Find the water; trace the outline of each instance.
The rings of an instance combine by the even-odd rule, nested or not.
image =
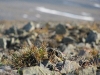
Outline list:
[[[0,0],[0,20],[37,20],[35,21],[40,20],[67,20],[68,18],[70,19],[74,19],[83,20],[92,21],[96,20],[100,21],[100,0]],[[45,11],[43,10],[41,11],[41,7],[46,9],[45,10]],[[40,8],[40,9],[38,9],[36,8]],[[47,11],[48,10],[50,11]]]

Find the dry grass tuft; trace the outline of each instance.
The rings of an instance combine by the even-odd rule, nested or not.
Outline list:
[[[43,45],[39,48],[38,48],[35,46],[34,46],[31,48],[27,48],[27,50],[20,51],[22,52],[20,54],[16,53],[13,53],[12,56],[12,60],[13,58],[12,62],[13,66],[18,69],[18,68],[27,67],[38,65],[40,61],[42,61],[44,59],[48,59],[48,55],[46,49],[44,45]]]

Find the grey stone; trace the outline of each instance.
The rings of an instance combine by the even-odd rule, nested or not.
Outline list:
[[[9,71],[11,70],[11,67],[9,66],[0,66],[0,68],[4,70]]]
[[[39,49],[41,47],[42,43],[39,39],[37,39],[34,41],[34,45],[38,47]]]
[[[0,52],[0,63],[1,61],[3,55],[4,54]],[[0,64],[2,65],[1,62]]]
[[[78,56],[82,56],[85,55],[85,51],[84,50],[80,50]]]
[[[78,63],[74,61],[65,60],[64,63],[64,65],[62,70],[64,73],[68,72],[67,73],[73,72],[71,71],[74,71],[80,67]],[[64,72],[64,71],[65,71],[66,72]]]
[[[76,41],[72,38],[68,37],[64,37],[61,42],[67,45],[67,44],[71,44],[75,42]]]
[[[30,32],[34,30],[35,28],[35,24],[32,22],[30,22],[26,24],[23,28],[25,31]]]
[[[80,43],[78,44],[75,45],[79,48],[84,47],[85,47],[85,43]]]
[[[59,44],[58,48],[57,46],[58,50],[60,50],[62,52],[64,52],[67,46],[65,44],[61,43],[62,44]]]
[[[0,66],[0,75],[19,75],[17,72],[17,71],[12,70],[10,66]]]
[[[45,68],[48,63],[50,61],[48,59],[45,59],[41,62],[44,66]]]
[[[12,28],[8,28],[10,29],[5,32],[8,34],[13,34],[17,35],[18,34],[17,30],[18,32],[18,28],[15,26],[10,27]]]
[[[63,53],[68,56],[66,57],[69,58],[72,56],[74,56],[78,53],[73,49],[77,48],[73,45],[71,44],[69,44],[66,48],[64,52]]]
[[[49,69],[37,66],[33,67],[24,68],[22,71],[23,75],[54,75],[52,74],[57,75],[61,75],[59,73],[50,71]]]
[[[96,42],[97,37],[97,33],[93,31],[90,31],[86,39],[86,42],[89,43]]]
[[[97,66],[96,75],[100,75],[100,67],[98,67]]]
[[[27,42],[30,47],[32,47],[32,44],[29,38],[27,38]]]
[[[10,42],[11,40],[11,44],[14,44],[15,42],[15,38],[11,38]]]
[[[94,66],[89,66],[91,67],[87,67],[79,71],[79,75],[96,75],[96,67]]]
[[[58,24],[55,29],[57,35],[58,34],[65,34],[66,33],[66,29],[64,25],[60,24]]]
[[[18,35],[23,35],[27,32],[26,31],[22,29],[18,29]]]
[[[7,43],[7,42],[6,38],[0,38],[0,48],[2,48],[6,49]]]

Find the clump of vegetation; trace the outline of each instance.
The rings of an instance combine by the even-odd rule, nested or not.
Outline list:
[[[44,59],[48,59],[48,55],[46,49],[44,45],[43,45],[39,48],[38,48],[35,46],[32,47],[27,49],[28,50],[23,50],[20,54],[19,56],[17,53],[13,53],[12,56],[12,63],[14,67],[18,69],[18,68],[27,67],[38,65],[40,61],[42,61]]]

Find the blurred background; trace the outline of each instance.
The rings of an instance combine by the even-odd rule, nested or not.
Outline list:
[[[24,20],[41,21],[66,21],[67,19],[76,20],[94,21],[100,21],[100,0],[0,0],[0,20]]]

